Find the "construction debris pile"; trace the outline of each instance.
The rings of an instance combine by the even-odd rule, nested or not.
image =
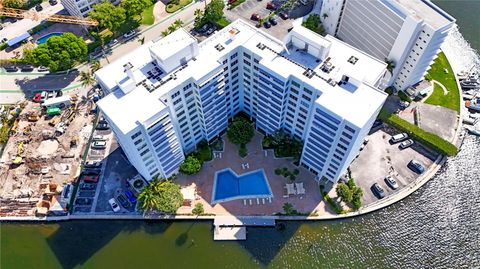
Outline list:
[[[65,184],[74,181],[80,172],[81,159],[93,127],[92,123],[94,116],[91,112],[92,102],[84,98],[80,99],[75,95],[70,95],[69,104],[59,108],[45,108],[34,102],[27,101],[23,104],[24,108],[15,121],[10,131],[10,136],[0,160],[0,216],[19,216],[48,215],[57,212],[66,211],[66,203],[60,203],[62,190]]]

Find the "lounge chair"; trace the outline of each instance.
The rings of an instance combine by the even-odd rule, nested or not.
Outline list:
[[[295,183],[295,187],[297,192],[297,194],[302,195],[306,194],[305,193],[305,190],[303,184],[303,182],[299,182],[301,183]]]
[[[247,203],[246,199],[243,199],[243,203],[246,207]]]
[[[269,197],[268,198],[269,203],[272,203],[272,199],[273,198]]]
[[[257,204],[258,206],[260,203],[260,202],[259,198],[256,198]]]

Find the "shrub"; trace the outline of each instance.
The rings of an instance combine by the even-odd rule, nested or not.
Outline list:
[[[248,155],[247,149],[245,144],[241,144],[240,147],[239,152],[239,156],[243,158],[244,157]]]
[[[202,215],[204,212],[204,207],[202,203],[196,203],[194,208],[192,210],[192,214],[196,215],[199,216],[197,215]]]
[[[319,34],[324,35],[325,33],[325,31],[321,22],[320,17],[318,14],[314,14],[312,15],[311,15],[301,24],[305,27]]]
[[[293,172],[294,175],[298,175],[300,171],[298,169],[294,169]]]
[[[393,87],[387,87],[385,90],[385,91],[388,95],[392,95],[394,91]]]
[[[351,202],[353,198],[353,195],[351,189],[344,183],[339,183],[337,186],[336,191],[339,197],[345,202]]]
[[[403,131],[408,133],[411,137],[417,140],[426,146],[444,155],[451,156],[455,156],[458,152],[458,148],[454,145],[438,136],[432,133],[426,131],[402,119],[398,116],[387,111],[382,109],[379,114],[378,118],[387,123]]]
[[[276,175],[282,175],[282,170],[280,168],[276,168],[274,171]]]
[[[297,215],[298,213],[298,212],[294,207],[292,204],[288,203],[284,203],[283,208],[283,209],[285,213],[285,215]]]
[[[191,155],[189,156],[188,156],[180,166],[180,172],[184,173],[185,174],[190,175],[198,173],[200,170],[202,165],[201,163],[195,156]]]
[[[295,181],[296,180],[296,176],[292,174],[289,176],[289,178],[291,181]]]
[[[227,136],[232,143],[237,145],[246,144],[250,142],[254,135],[254,130],[252,124],[246,120],[242,118],[235,118],[229,126],[227,130]]]

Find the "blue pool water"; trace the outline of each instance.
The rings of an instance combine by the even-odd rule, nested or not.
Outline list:
[[[44,44],[50,37],[55,36],[59,36],[63,34],[64,33],[50,33],[41,37],[36,40],[36,43],[40,45],[40,44]]]
[[[265,197],[273,197],[272,193],[263,169],[261,169],[246,173],[239,176],[231,169],[229,168],[216,172],[212,199],[212,203],[222,202],[242,198]]]

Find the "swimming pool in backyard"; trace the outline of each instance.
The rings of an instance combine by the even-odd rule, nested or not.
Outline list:
[[[36,40],[36,43],[40,45],[40,44],[44,44],[49,38],[55,36],[59,36],[63,34],[64,33],[56,32],[52,32],[54,33],[50,33],[45,35],[41,37]]]
[[[239,175],[237,175],[230,167],[216,172],[213,187],[212,204],[245,198],[262,198],[273,197],[273,195],[267,179],[263,169],[260,169]]]

